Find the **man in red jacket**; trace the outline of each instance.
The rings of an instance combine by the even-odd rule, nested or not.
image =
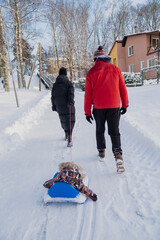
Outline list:
[[[121,72],[119,68],[111,63],[111,57],[105,55],[104,49],[100,46],[96,52],[95,50],[94,57],[95,65],[89,70],[86,77],[85,94],[85,100],[84,107],[86,118],[88,122],[92,123],[93,118],[91,112],[91,108],[93,104],[93,115],[96,122],[96,134],[97,148],[99,152],[99,156],[100,160],[103,160],[105,156],[105,150],[106,146],[104,132],[105,134],[105,123],[107,120],[108,129],[108,133],[110,136],[112,144],[112,149],[116,162],[117,168],[117,172],[125,172],[122,155],[121,142],[119,130],[119,123],[121,114],[125,114],[128,106],[128,96],[127,91],[123,77]]]

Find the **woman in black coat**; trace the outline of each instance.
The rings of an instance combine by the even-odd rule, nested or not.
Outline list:
[[[61,125],[65,132],[65,139],[69,140],[68,141],[68,145],[66,146],[71,147],[72,145],[72,132],[75,122],[75,116],[74,97],[74,89],[73,85],[69,80],[67,76],[67,72],[66,68],[62,67],[59,72],[59,74],[57,78],[56,77],[56,81],[53,85],[51,97],[52,106],[52,110],[58,112],[61,124]]]

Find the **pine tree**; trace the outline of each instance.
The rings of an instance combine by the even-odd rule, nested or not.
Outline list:
[[[29,75],[30,75],[32,69],[33,61],[32,61],[34,57],[32,54],[33,48],[34,47],[31,47],[27,40],[23,38],[22,39],[22,54],[24,66],[24,74]],[[17,57],[17,49],[15,45],[14,43],[13,52],[15,56],[16,59]]]

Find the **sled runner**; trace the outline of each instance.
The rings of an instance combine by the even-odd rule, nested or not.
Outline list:
[[[74,188],[71,184],[64,182],[55,182],[51,188],[47,190],[47,191],[44,197],[44,201],[45,203],[58,202],[70,202],[83,204],[87,199],[86,195],[81,193],[80,191]],[[87,187],[88,185],[88,179],[86,176],[84,180],[83,178],[83,182]],[[56,177],[59,172],[58,172],[53,176]]]

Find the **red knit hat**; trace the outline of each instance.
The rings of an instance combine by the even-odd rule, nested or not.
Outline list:
[[[95,51],[94,54],[94,59],[97,58],[101,58],[106,57],[105,52],[102,47],[103,46],[99,46],[98,48],[99,49]]]

